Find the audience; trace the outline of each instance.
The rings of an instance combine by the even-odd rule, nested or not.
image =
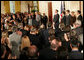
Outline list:
[[[57,51],[58,55],[57,54],[57,59],[68,59],[68,51],[66,47],[62,46],[60,47],[59,47]]]
[[[44,12],[42,16],[40,12],[33,12],[29,13],[25,12],[25,13],[18,12],[14,14],[13,13],[7,14],[9,13],[5,14],[1,14],[1,59],[83,59],[83,34],[82,19],[83,17],[81,15],[81,11],[78,10],[77,12],[77,16],[76,16],[74,11],[70,12],[69,10],[63,11],[62,14],[61,23],[59,23],[59,17],[58,10],[56,9],[53,21],[53,24],[52,22],[48,22],[48,18]]]
[[[31,44],[28,36],[26,36],[26,35],[22,37],[21,48],[21,50],[26,47],[30,47]]]
[[[71,38],[70,46],[72,50],[69,54],[69,59],[83,59],[83,55],[80,51],[79,53],[78,46],[79,48],[79,43],[77,39],[78,38],[73,38],[75,37]]]

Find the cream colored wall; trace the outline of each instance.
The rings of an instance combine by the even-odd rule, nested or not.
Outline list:
[[[80,9],[79,6],[79,1],[65,1],[65,9],[68,10],[72,11],[76,11]]]
[[[81,13],[83,16],[83,1],[81,1]]]
[[[21,12],[28,12],[28,3],[27,5],[26,1],[21,1]]]
[[[1,13],[4,14],[5,14],[5,12],[4,1],[1,1]]]
[[[39,1],[39,12],[41,12],[41,14],[45,13],[48,17],[48,2],[46,1]]]
[[[52,1],[52,16],[54,16],[56,8],[59,12],[57,13],[60,14],[60,13],[61,1]]]

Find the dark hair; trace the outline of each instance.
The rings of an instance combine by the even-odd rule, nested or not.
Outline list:
[[[48,32],[49,34],[50,35],[54,35],[55,34],[55,30],[51,28],[51,30],[50,28]]]
[[[70,10],[65,10],[69,13],[70,13]]]
[[[5,50],[6,50],[6,47],[3,45],[1,45],[1,57],[3,55]]]
[[[71,36],[70,41],[70,45],[71,43],[72,47],[78,47],[78,39],[73,36]]]
[[[71,30],[71,29],[70,25],[68,25],[64,27],[66,28],[62,29],[67,32],[70,32]]]
[[[58,12],[57,8],[56,11]]]
[[[55,38],[54,36],[53,40],[50,41],[55,41],[53,42],[55,43],[51,42],[51,48],[58,48],[59,46],[60,39],[57,37]]]
[[[54,38],[55,39],[57,38],[53,35],[50,35],[49,37],[51,42]]]
[[[35,59],[36,58],[37,60],[38,56],[37,53],[38,51],[36,46],[35,45],[31,45],[33,46],[29,47],[28,52],[29,59]]]
[[[65,11],[63,11],[62,12],[65,16]]]
[[[28,47],[24,47],[26,48],[23,48],[20,55],[20,59],[28,59]]]
[[[56,37],[56,41],[61,42],[61,39],[58,37]]]
[[[79,10],[76,11],[80,14],[81,14],[81,11]]]
[[[57,59],[67,59],[68,53],[68,49],[66,47],[62,46],[60,47],[58,47],[57,52]]]

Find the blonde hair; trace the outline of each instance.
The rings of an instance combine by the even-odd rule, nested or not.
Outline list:
[[[25,35],[25,36],[22,37],[22,39],[21,50],[25,47],[30,47],[30,41],[29,37]]]
[[[6,32],[2,32],[2,37],[4,38],[8,37],[8,33]]]

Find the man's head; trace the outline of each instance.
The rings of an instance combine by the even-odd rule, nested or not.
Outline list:
[[[23,29],[23,25],[24,24],[20,23],[18,24],[18,28]]]
[[[37,13],[39,12],[35,12],[35,15],[39,14]]]
[[[56,8],[55,13],[58,13],[58,10]]]
[[[81,14],[81,11],[79,10],[77,10],[77,15]]]
[[[63,30],[65,26],[64,23],[61,23],[60,25],[60,29]]]
[[[73,48],[78,48],[79,46],[78,39],[74,37],[71,37],[70,40],[70,46],[73,50]]]
[[[51,30],[50,28],[48,32],[49,34],[50,35],[54,35],[55,34],[55,30],[51,28]]]
[[[65,15],[65,11],[62,11],[62,15]]]
[[[61,42],[59,38],[57,36],[57,38],[53,35],[52,34],[49,38],[49,41],[52,49],[57,50],[58,47],[61,46]]]
[[[75,14],[75,12],[73,10],[71,13],[71,16],[74,16]]]
[[[70,10],[66,10],[66,14],[67,16],[70,12]]]
[[[57,54],[57,59],[67,59],[68,57],[68,51],[66,47],[61,46],[61,48],[60,46],[57,50],[58,56]]]
[[[33,45],[29,47],[28,51],[28,55],[30,59],[32,59],[38,57],[37,51],[38,53],[37,47],[34,45]]]
[[[22,35],[22,31],[21,33],[20,28],[19,30],[17,26],[14,26],[12,29],[14,33],[15,31],[18,35]]]
[[[35,33],[36,35],[36,30],[38,30],[34,27],[31,27],[30,32],[31,33]]]
[[[43,13],[43,16],[45,16],[45,13]]]
[[[76,20],[76,22],[74,24],[74,28],[76,28],[81,26],[81,21],[80,20]]]
[[[25,30],[29,31],[30,29],[28,25],[27,24],[24,28],[24,30]]]

